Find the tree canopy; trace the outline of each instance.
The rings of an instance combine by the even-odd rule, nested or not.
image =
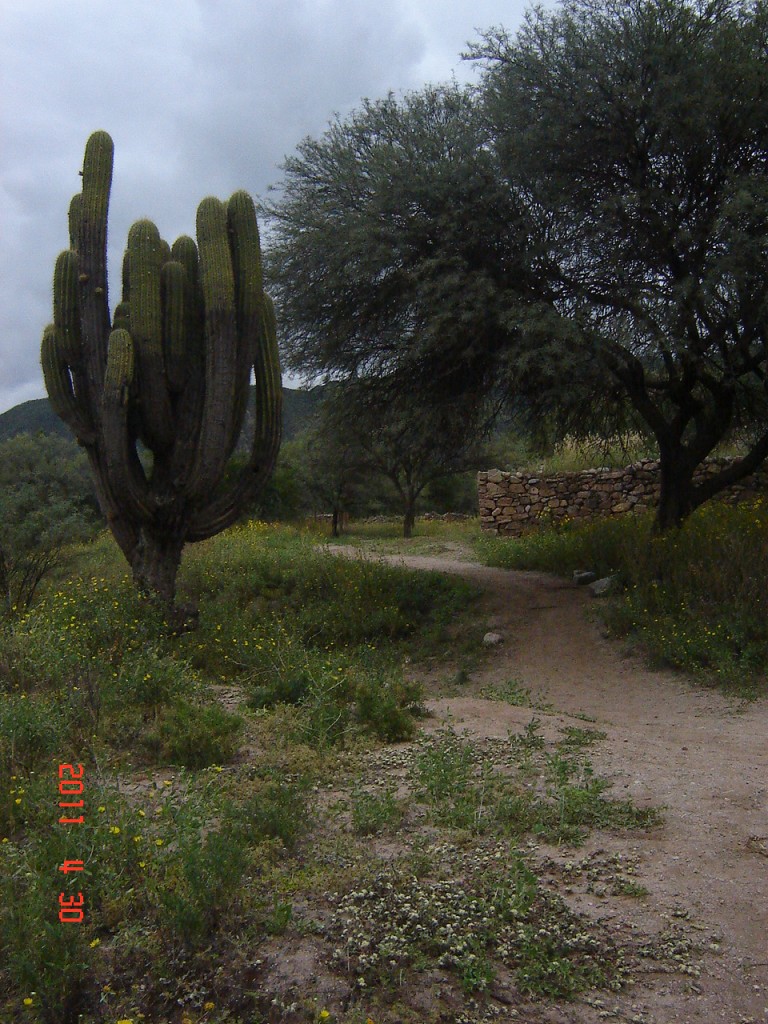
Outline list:
[[[720,0],[573,0],[553,12],[533,10],[515,41],[502,31],[489,32],[471,54],[483,62],[485,107],[511,192],[530,213],[531,234],[554,310],[565,320],[567,341],[624,394],[658,443],[662,462],[662,527],[681,520],[692,508],[727,483],[754,469],[768,453],[766,370],[766,271],[768,267],[768,24],[765,4]],[[748,427],[749,451],[741,463],[696,489],[690,483],[695,467],[737,426]]]
[[[288,164],[280,198],[271,206],[275,231],[270,260],[292,366],[308,374],[385,379],[392,395],[417,395],[425,407],[452,400],[471,406],[501,393],[518,413],[551,417],[569,430],[638,424],[656,439],[663,469],[659,527],[678,524],[698,504],[754,468],[768,455],[768,357],[766,283],[768,276],[768,16],[765,0],[567,0],[554,10],[532,9],[516,38],[499,28],[485,33],[469,54],[483,69],[479,90],[444,87],[366,104],[346,120],[337,119],[320,140],[306,140]],[[694,487],[693,470],[724,440],[738,431],[745,446],[741,461]]]
[[[346,119],[337,118],[320,139],[305,139],[285,165],[279,198],[268,208],[272,218],[266,270],[279,308],[286,363],[308,375],[385,377],[394,388],[429,391],[441,401],[452,396],[485,395],[490,385],[488,351],[497,350],[509,331],[505,323],[522,268],[516,256],[519,229],[511,195],[498,173],[496,158],[470,90],[447,86],[366,103]]]

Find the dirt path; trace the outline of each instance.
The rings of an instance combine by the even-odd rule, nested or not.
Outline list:
[[[623,836],[616,846],[638,857],[638,877],[650,894],[633,913],[677,920],[687,916],[703,950],[700,978],[654,977],[626,994],[605,999],[605,1017],[665,1024],[694,1022],[740,1024],[768,1021],[768,703],[739,706],[714,691],[695,688],[675,673],[649,670],[638,658],[625,656],[620,644],[606,639],[590,610],[595,601],[584,590],[545,574],[497,570],[462,560],[411,556],[387,556],[386,560],[412,568],[455,573],[475,582],[483,592],[484,625],[504,637],[472,679],[472,690],[514,680],[559,713],[589,717],[608,736],[591,751],[596,770],[614,783],[614,793],[630,797],[638,806],[664,806],[664,826],[645,835]],[[477,736],[503,736],[531,718],[533,711],[471,696],[431,700],[431,710],[440,718],[450,718],[455,728]],[[552,1021],[575,1023],[586,1019],[576,1008],[559,1011]],[[546,724],[546,713],[534,712]],[[600,915],[598,902],[590,910]]]

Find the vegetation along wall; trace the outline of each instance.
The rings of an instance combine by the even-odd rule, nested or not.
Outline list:
[[[568,519],[616,515],[631,511],[642,511],[653,508],[658,503],[659,487],[659,461],[644,460],[621,469],[591,469],[542,477],[533,472],[506,472],[495,469],[478,473],[479,514],[482,528],[502,534],[519,534],[543,518],[552,523]],[[724,500],[737,501],[746,496],[768,491],[768,470],[762,469],[722,494]],[[722,468],[730,460],[714,459],[702,464],[697,480]]]

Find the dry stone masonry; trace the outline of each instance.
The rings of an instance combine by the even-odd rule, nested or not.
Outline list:
[[[482,528],[496,533],[517,535],[542,521],[559,522],[565,519],[586,519],[651,509],[657,504],[659,493],[659,461],[644,460],[621,469],[592,469],[543,477],[531,472],[509,472],[491,470],[478,473],[479,514]],[[723,499],[733,501],[768,490],[768,472],[764,468],[723,493]],[[715,459],[703,464],[698,479],[720,470],[729,460]]]

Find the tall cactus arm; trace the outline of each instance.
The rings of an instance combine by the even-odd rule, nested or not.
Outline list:
[[[79,247],[79,240],[82,211],[82,193],[77,193],[73,197],[70,203],[68,214],[68,222],[70,242],[70,248],[76,252]]]
[[[205,396],[203,303],[199,274],[199,259],[197,246],[194,240],[188,236],[181,236],[172,245],[172,259],[183,266],[185,274],[185,310],[184,315],[186,376],[183,390],[175,397],[174,411],[176,422],[177,438],[172,457],[171,477],[176,487],[189,480],[196,455]]]
[[[253,367],[256,381],[255,422],[249,462],[233,485],[222,495],[215,499],[191,519],[188,535],[189,542],[207,539],[234,523],[246,504],[264,485],[273,471],[280,445],[282,428],[282,385],[275,325],[274,307],[270,298],[264,294],[264,307],[260,324],[260,336],[256,347]]]
[[[250,461],[252,469],[257,475],[256,486],[263,486],[274,467],[280,447],[282,430],[282,381],[277,340],[275,308],[271,298],[265,293],[259,342],[256,347],[254,370],[256,385],[256,412],[253,442]]]
[[[186,349],[187,340],[186,323],[188,306],[186,273],[182,264],[175,261],[167,261],[161,269],[161,289],[163,320],[162,336],[163,340],[164,361],[168,387],[171,394],[178,394],[183,391],[190,367]]]
[[[79,206],[78,244],[81,322],[86,359],[86,369],[90,393],[96,401],[100,400],[110,327],[107,282],[107,221],[113,162],[113,144],[109,135],[104,131],[94,133],[87,141],[84,160],[82,197]]]
[[[238,342],[237,361],[237,387],[234,397],[234,433],[239,438],[245,416],[250,390],[250,370],[253,365],[263,312],[263,290],[259,232],[253,200],[246,192],[240,191],[233,194],[227,205],[228,224],[234,276]]]
[[[203,358],[203,345],[202,296],[199,275],[199,259],[197,246],[194,240],[188,236],[180,236],[173,244],[171,252],[172,260],[181,264],[184,268],[187,284],[186,298],[185,329],[187,336],[186,350],[189,358],[195,360]]]
[[[62,356],[72,365],[77,365],[81,362],[83,351],[80,322],[78,278],[78,257],[75,251],[69,250],[61,253],[57,259],[54,270],[53,297],[54,322],[60,331],[62,338]]]
[[[118,507],[133,519],[142,522],[149,522],[156,507],[136,450],[135,439],[130,430],[129,417],[129,398],[135,371],[135,351],[131,336],[125,328],[111,331],[108,343],[108,354],[104,382],[102,418],[104,445],[104,462],[111,492]]]
[[[163,315],[161,297],[161,269],[164,255],[162,243],[157,228],[150,220],[140,220],[131,227],[128,239],[128,264],[130,320],[130,332],[134,347],[139,391],[141,395],[140,419],[142,440],[155,452],[166,450],[172,446],[175,432],[170,398],[168,390],[163,351]]]
[[[45,382],[52,407],[56,413],[71,429],[81,444],[91,446],[95,444],[96,434],[87,408],[75,393],[72,376],[68,362],[64,354],[66,344],[61,332],[54,323],[44,330],[41,352],[41,360]]]
[[[196,458],[186,495],[196,504],[208,497],[220,481],[228,458],[238,438],[234,434],[234,406],[232,399],[236,388],[237,346],[234,278],[228,236],[226,209],[222,202],[212,197],[201,201],[197,216],[197,231],[200,262],[200,277],[205,313],[205,401]]]
[[[78,270],[78,257],[76,252],[70,250],[60,254],[55,265],[53,288],[54,323],[56,327],[58,355],[67,365],[73,393],[80,411],[80,423],[88,435],[94,428],[85,363],[80,317]]]

